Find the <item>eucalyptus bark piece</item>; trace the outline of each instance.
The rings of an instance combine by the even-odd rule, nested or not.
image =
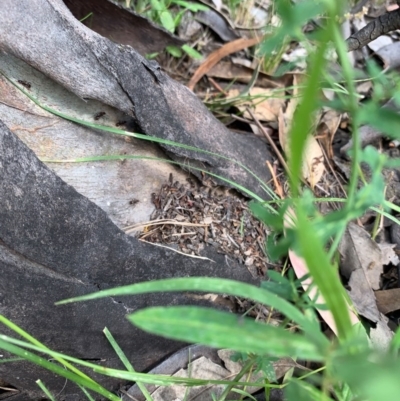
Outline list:
[[[194,93],[165,74],[157,63],[147,60],[130,47],[116,44],[92,31],[74,18],[61,0],[22,0],[18,2],[5,0],[0,10],[0,48],[26,62],[83,99],[94,99],[117,109],[134,118],[139,128],[142,132],[151,136],[180,143],[207,151],[207,153],[177,147],[170,145],[162,145],[173,159],[183,163],[185,168],[202,178],[202,174],[196,168],[202,169],[226,178],[243,186],[263,197],[267,197],[257,177],[263,182],[268,182],[271,176],[264,163],[272,158],[267,146],[260,139],[231,132],[211,114]],[[241,163],[253,171],[254,175],[248,173],[235,162]],[[225,158],[220,158],[211,153],[221,154]]]
[[[349,37],[346,41],[348,47],[348,51],[352,51],[357,50],[361,48],[377,38],[382,35],[389,33],[389,32],[400,28],[400,7],[398,9],[388,12],[376,18],[368,24],[363,28]]]
[[[24,329],[51,349],[79,358],[92,360],[104,367],[121,367],[119,359],[101,331],[107,326],[138,372],[147,369],[181,347],[182,343],[146,333],[128,323],[126,315],[144,307],[163,305],[195,304],[213,306],[217,305],[188,293],[156,293],[124,297],[113,297],[61,306],[55,306],[56,301],[113,287],[164,278],[198,276],[229,278],[246,282],[255,282],[245,267],[207,247],[204,255],[213,260],[196,259],[181,255],[171,250],[147,244],[127,235],[114,225],[105,212],[66,183],[47,167],[0,121],[0,313]],[[76,385],[28,362],[19,361],[11,363],[0,363],[0,378],[20,390],[20,400],[37,400],[43,396],[35,381],[40,378],[54,394],[60,394],[62,399],[80,400],[84,397]],[[125,381],[95,374],[96,379],[111,391],[117,391]],[[0,334],[13,335],[5,326],[0,325]],[[0,354],[7,358],[11,356],[2,350]]]

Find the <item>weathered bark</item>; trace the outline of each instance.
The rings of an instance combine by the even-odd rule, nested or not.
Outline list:
[[[102,333],[104,326],[109,328],[124,351],[137,370],[146,369],[180,347],[181,343],[150,335],[130,325],[125,318],[126,314],[146,306],[200,303],[186,294],[150,294],[134,297],[110,298],[89,302],[56,307],[54,303],[59,300],[116,286],[171,277],[212,276],[231,278],[243,281],[253,281],[245,268],[210,249],[206,249],[206,255],[216,262],[189,258],[168,250],[143,243],[125,234],[115,226],[103,211],[68,185],[36,158],[34,154],[0,122],[0,313],[13,321],[52,349],[83,359],[94,359],[104,366],[117,367],[121,364]],[[34,381],[40,378],[56,394],[60,392],[68,399],[82,400],[80,390],[70,382],[64,388],[65,380],[29,363],[20,361],[12,363],[0,363],[0,377],[22,391],[21,400],[38,399],[42,394]],[[98,381],[111,390],[117,390],[123,381],[97,375]],[[11,334],[5,327],[0,327],[0,334]]]
[[[225,277],[245,281],[253,281],[245,268],[207,248],[205,255],[217,262],[188,258],[164,249],[141,243],[123,233],[100,208],[63,181],[37,158],[5,125],[17,132],[27,142],[39,138],[45,146],[54,146],[61,137],[50,134],[60,129],[59,122],[29,102],[25,102],[1,79],[0,84],[0,112],[8,124],[0,124],[0,311],[51,348],[81,358],[97,359],[106,366],[121,366],[102,333],[104,325],[110,329],[137,370],[144,370],[179,348],[182,344],[145,334],[131,326],[124,318],[125,314],[145,306],[191,303],[200,303],[184,294],[156,294],[55,307],[54,301],[119,285],[162,278],[194,275]],[[62,88],[89,103],[88,108],[69,110],[76,117],[93,121],[93,108],[102,103],[113,109],[116,115],[127,115],[136,128],[149,135],[179,142],[224,155],[225,160],[208,153],[197,152],[168,145],[166,149],[172,157],[183,162],[188,169],[199,165],[265,196],[257,180],[231,161],[238,161],[248,166],[266,183],[270,177],[264,162],[271,156],[265,144],[256,138],[231,133],[217,121],[193,93],[164,74],[157,64],[147,61],[129,46],[120,46],[98,35],[77,21],[60,0],[4,0],[0,9],[0,70],[12,81],[26,80],[18,67],[2,62],[10,53],[60,85],[46,86],[41,78],[31,82],[30,93],[62,112]],[[42,395],[35,382],[40,377],[56,395],[61,390],[65,400],[81,400],[81,393],[73,384],[68,383],[31,364],[20,362],[0,365],[0,377],[20,389],[21,393],[13,399],[21,400],[36,399]],[[112,391],[118,389],[122,381],[98,376],[101,383]],[[92,130],[98,138],[98,149],[109,149],[105,134]],[[125,176],[135,167],[127,163],[122,169]],[[69,158],[68,145],[57,151]],[[12,119],[8,112],[10,108],[18,108]],[[78,150],[82,143],[77,139],[74,145]],[[32,118],[36,118],[34,127],[28,126]],[[129,152],[129,145],[117,149]],[[74,100],[68,106],[80,104]],[[10,333],[2,327],[0,333]],[[40,134],[45,128],[47,136]]]
[[[73,123],[45,111],[37,106],[10,82],[0,75],[0,119],[41,159],[65,181],[104,210],[116,225],[122,229],[131,225],[148,221],[155,208],[150,194],[158,192],[163,182],[167,182],[170,174],[179,182],[185,183],[189,174],[171,163],[154,160],[156,158],[169,159],[160,147],[150,142],[111,134]],[[83,100],[17,58],[0,52],[0,70],[15,80],[23,79],[30,84],[29,92],[40,101],[50,103],[56,110],[67,110],[70,115],[99,124],[126,130],[134,129],[134,119],[116,109],[94,100]],[[104,161],[94,161],[82,163],[60,162],[49,162],[49,160],[73,160],[79,158],[90,158],[110,155],[128,155],[136,158]],[[95,119],[99,112],[106,114],[97,120]]]
[[[118,45],[100,36],[87,28],[76,20],[60,0],[22,0],[18,2],[5,0],[0,11],[0,48],[23,60],[82,98],[99,100],[135,118],[138,126],[145,134],[178,142],[223,155],[224,160],[209,153],[196,152],[168,145],[164,147],[174,159],[183,162],[188,170],[193,166],[200,167],[238,183],[265,197],[258,180],[231,161],[236,161],[248,166],[263,182],[269,182],[270,176],[264,162],[271,157],[266,144],[253,136],[246,137],[229,131],[219,122],[212,115],[194,94],[185,87],[169,78],[156,63],[146,60],[130,47]],[[202,176],[198,171],[192,170],[195,175]]]
[[[372,21],[363,28],[354,34],[349,37],[346,41],[349,51],[353,51],[358,49],[366,45],[380,36],[389,33],[389,32],[400,28],[400,8],[399,8],[390,12],[386,13]]]

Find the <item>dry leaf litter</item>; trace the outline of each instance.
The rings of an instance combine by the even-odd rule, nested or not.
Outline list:
[[[163,185],[158,193],[152,193],[152,200],[155,206],[155,210],[140,236],[140,240],[167,245],[176,250],[189,255],[201,256],[206,244],[215,247],[219,253],[229,255],[247,267],[253,276],[264,276],[269,264],[265,252],[267,229],[263,224],[253,217],[244,199],[208,181],[204,186],[191,178],[185,184],[175,181],[171,175],[169,181]]]

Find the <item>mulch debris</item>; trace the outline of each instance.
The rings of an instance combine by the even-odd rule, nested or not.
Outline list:
[[[247,267],[254,277],[264,276],[270,264],[265,253],[265,248],[267,229],[263,224],[253,217],[245,199],[233,191],[217,186],[214,182],[209,180],[204,184],[200,184],[197,180],[190,178],[186,184],[174,181],[171,174],[168,182],[163,185],[158,193],[153,193],[152,198],[155,208],[150,221],[146,225],[139,238],[149,242],[166,245],[185,254],[196,256],[201,256],[203,250],[207,244],[216,248],[218,253],[222,253],[232,257]]]

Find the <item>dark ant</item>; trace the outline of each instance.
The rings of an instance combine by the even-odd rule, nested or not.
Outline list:
[[[102,111],[98,112],[94,117],[94,120],[98,120],[106,114],[104,111]]]
[[[28,82],[24,80],[18,80],[17,82],[24,86],[27,89],[31,89],[31,83]]]
[[[137,199],[133,199],[129,201],[130,206],[131,205],[134,205],[138,203],[140,201]]]
[[[127,122],[123,120],[124,121],[118,121],[116,124],[117,127],[123,125],[125,125]]]

